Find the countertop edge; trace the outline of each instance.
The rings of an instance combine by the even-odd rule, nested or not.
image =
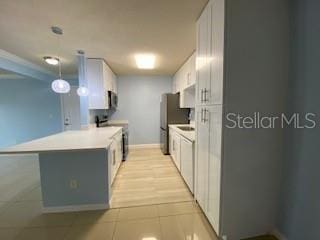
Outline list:
[[[185,138],[194,143],[195,141],[195,137],[194,139],[187,135],[184,131],[179,129],[177,126],[191,126],[188,124],[169,124],[169,128],[173,129],[175,131]]]

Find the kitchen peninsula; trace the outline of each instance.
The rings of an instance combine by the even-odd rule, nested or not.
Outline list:
[[[38,154],[39,160],[41,183],[43,206],[43,212],[61,212],[86,210],[107,209],[111,198],[112,168],[116,161],[120,167],[121,158],[116,157],[122,155],[115,152],[117,150],[109,151],[110,147],[117,140],[117,136],[122,134],[122,127],[107,127],[105,128],[92,128],[88,130],[73,131],[69,131],[38,139],[11,147],[0,150],[0,154],[18,154],[33,153]]]

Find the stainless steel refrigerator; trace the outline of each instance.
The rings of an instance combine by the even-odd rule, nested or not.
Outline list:
[[[172,94],[166,93],[168,94],[164,94],[161,96],[160,111],[160,146],[163,153],[164,154],[169,154],[169,129],[168,125],[171,124],[188,124],[189,122],[189,115],[190,109],[183,108],[179,108],[179,101],[180,97],[179,94]]]

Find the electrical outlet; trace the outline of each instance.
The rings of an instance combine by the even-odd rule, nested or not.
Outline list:
[[[78,184],[77,180],[73,179],[71,179],[69,185],[71,189],[77,189],[78,188]]]

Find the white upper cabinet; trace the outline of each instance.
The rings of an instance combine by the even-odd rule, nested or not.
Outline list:
[[[112,72],[112,90],[110,90],[117,94],[118,92],[117,79],[116,75]]]
[[[197,105],[204,105],[211,104],[215,105],[219,104],[223,104],[223,82],[224,60],[224,5],[223,1],[210,1],[208,5],[201,16],[198,21],[197,53],[197,74],[198,78],[197,99]]]
[[[117,93],[116,76],[105,62],[103,59],[87,59],[87,72],[88,88],[90,93],[88,98],[89,100],[89,109],[109,109],[108,95],[108,91],[111,91]]]
[[[177,89],[176,84],[177,80],[176,82],[176,75],[173,76],[172,87],[172,92],[173,94],[177,93]]]
[[[223,93],[224,47],[224,0],[211,0],[203,12],[197,23],[197,45],[196,68],[197,81],[196,86],[196,145],[196,192],[195,196],[208,219],[218,235],[220,235],[220,220],[221,170],[222,124]]]
[[[181,92],[187,88],[194,86],[196,82],[196,53],[194,52],[180,68],[176,73],[174,77],[173,83],[174,81],[173,93]]]
[[[188,59],[181,67],[176,73],[173,78],[173,93],[180,93],[180,108],[194,108],[195,106],[195,94],[196,72],[196,53],[193,53]]]
[[[208,93],[210,86],[210,57],[209,57],[211,42],[210,30],[211,22],[211,6],[210,8],[211,1],[208,5],[204,10],[201,16],[198,21],[197,26],[197,53],[196,62],[197,84],[197,98],[196,105],[208,104]]]
[[[211,20],[210,21],[212,25],[211,30],[211,45],[209,54],[210,72],[210,82],[209,91],[206,97],[210,104],[216,105],[223,104],[223,83],[224,75],[223,77],[224,69],[224,1],[211,1],[209,5],[211,10],[210,16]]]
[[[191,57],[190,57],[188,61],[189,69],[189,73],[187,81],[187,87],[194,86],[196,83],[196,52],[194,52]]]

